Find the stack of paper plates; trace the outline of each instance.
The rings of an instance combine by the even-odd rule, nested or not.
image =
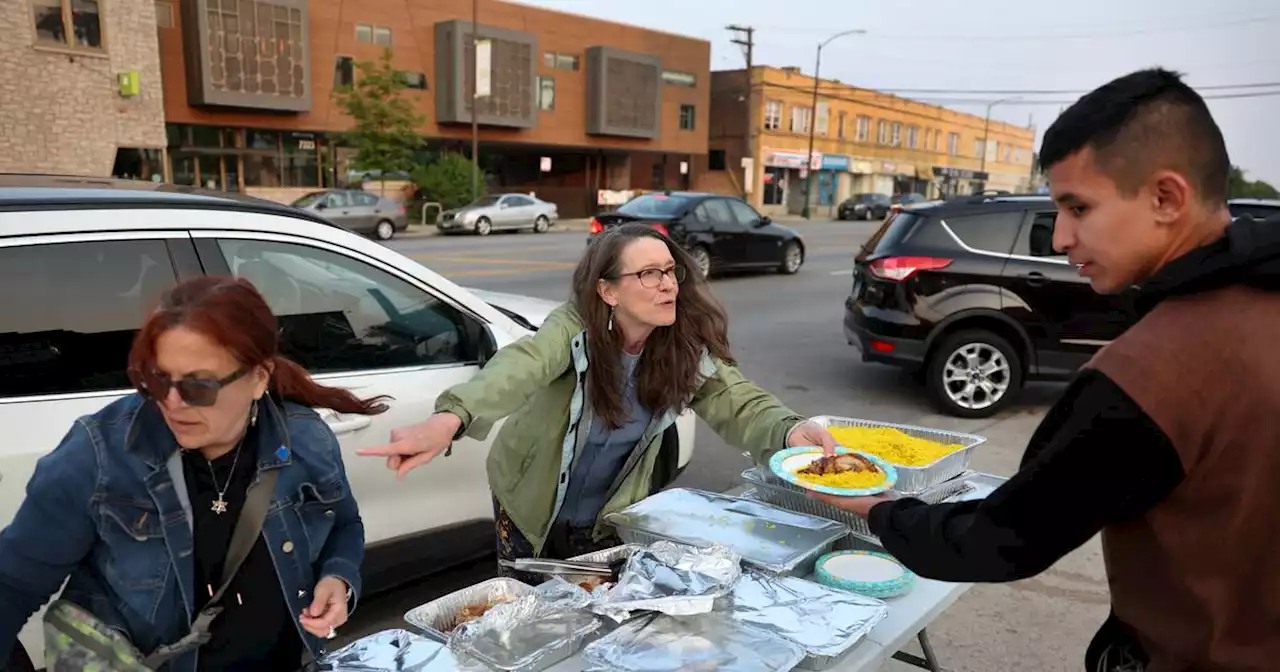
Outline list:
[[[915,575],[890,555],[865,551],[840,551],[824,555],[818,561],[816,567],[816,578],[821,584],[872,597],[883,598],[898,596],[909,592],[914,582]]]

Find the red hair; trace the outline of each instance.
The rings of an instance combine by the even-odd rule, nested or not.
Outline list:
[[[182,283],[165,292],[156,311],[152,313],[135,336],[128,362],[130,371],[145,372],[155,367],[155,343],[159,336],[179,324],[200,333],[228,349],[243,366],[271,366],[270,391],[279,398],[312,407],[322,407],[342,413],[370,415],[386,412],[385,396],[361,399],[345,389],[324,386],[315,382],[304,368],[279,353],[277,320],[260,293],[247,279],[228,277],[200,277]]]

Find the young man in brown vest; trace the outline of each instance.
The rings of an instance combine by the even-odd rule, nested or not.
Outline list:
[[[1230,165],[1223,137],[1201,97],[1171,72],[1152,68],[1119,78],[1081,98],[1048,128],[1040,154],[1058,210],[1053,242],[1101,294],[1133,291],[1140,321],[1100,351],[1063,393],[1032,436],[1017,474],[983,501],[928,506],[917,499],[829,498],[825,500],[866,517],[886,549],[921,576],[956,582],[1006,582],[1035,576],[1101,531],[1113,610],[1086,653],[1088,671],[1280,671],[1280,220],[1231,219],[1226,203]]]

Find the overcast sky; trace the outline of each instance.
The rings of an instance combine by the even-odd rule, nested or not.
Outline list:
[[[519,0],[531,4],[703,38],[713,43],[711,70],[741,68],[745,58],[724,26],[735,24],[756,27],[756,63],[813,69],[816,44],[836,32],[863,28],[868,34],[841,37],[824,49],[822,74],[848,83],[879,89],[943,89],[957,93],[904,92],[900,94],[983,115],[987,102],[1020,95],[985,91],[1056,91],[1061,93],[1021,94],[1021,99],[995,106],[992,117],[1025,125],[1030,119],[1041,135],[1063,106],[1086,91],[1127,72],[1156,64],[1186,73],[1188,82],[1208,96],[1249,96],[1208,101],[1225,134],[1232,162],[1246,169],[1250,176],[1280,186],[1280,48],[1265,48],[1266,38],[1280,36],[1280,3],[1275,0],[1161,0],[979,1],[925,0],[910,3],[855,0]],[[1265,84],[1269,87],[1225,88],[1234,85]]]

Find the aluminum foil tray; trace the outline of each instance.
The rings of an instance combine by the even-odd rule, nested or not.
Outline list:
[[[987,440],[982,436],[913,426],[836,416],[817,416],[810,420],[824,427],[884,427],[896,429],[914,437],[950,444],[961,444],[962,448],[943,457],[931,464],[918,467],[894,465],[898,473],[898,479],[892,490],[898,493],[914,495],[960,475],[968,469],[973,449]],[[766,464],[756,467],[766,482],[785,486],[799,492],[804,491],[787,483],[771,472]]]
[[[631,672],[639,670],[646,672],[785,672],[794,668],[805,658],[805,652],[799,645],[760,629],[738,622],[722,611],[687,617],[648,615],[633,619],[610,634],[587,646],[583,653],[584,671],[589,672]]]
[[[456,672],[461,669],[481,671],[484,667],[473,661],[471,667],[466,667],[452,656],[443,644],[405,630],[392,629],[365,636],[312,662],[304,668],[306,672],[369,672],[387,670],[412,670],[416,672]]]
[[[800,645],[808,654],[798,668],[810,670],[828,670],[840,663],[844,656],[864,637],[887,616],[889,608],[883,601],[836,589],[795,577],[771,577],[748,571],[736,585],[730,597],[729,613],[735,620],[764,630]]]
[[[446,595],[426,604],[416,607],[405,614],[404,618],[406,622],[422,631],[425,636],[442,643],[446,643],[462,609],[474,605],[511,601],[535,593],[535,588],[522,582],[507,578],[495,578]]]
[[[700,547],[723,545],[742,556],[745,563],[770,573],[782,575],[808,575],[819,557],[830,550],[835,542],[849,533],[849,526],[827,519],[794,512],[755,501],[692,489],[674,488],[653,495],[620,512],[609,514],[605,520],[616,527],[620,538],[626,543],[646,545],[663,539]]]

